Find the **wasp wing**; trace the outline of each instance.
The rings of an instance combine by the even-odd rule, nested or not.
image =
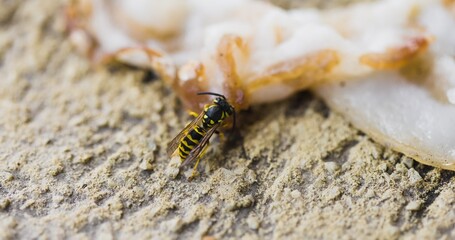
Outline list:
[[[185,160],[181,165],[180,167],[186,166],[187,165],[193,162],[201,153],[208,144],[211,137],[216,131],[220,124],[216,124],[208,131],[201,141],[189,154]]]
[[[190,130],[196,125],[200,123],[204,115],[204,112],[201,112],[195,119],[185,126],[185,128],[181,131],[179,133],[172,141],[168,144],[167,151],[168,156],[172,156],[175,151],[178,147],[182,138],[188,134],[189,130]]]

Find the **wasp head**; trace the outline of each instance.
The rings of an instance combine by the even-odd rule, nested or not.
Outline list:
[[[221,97],[216,97],[213,102],[219,106],[221,110],[227,114],[228,115],[232,115],[235,110],[234,109],[232,105],[230,105],[226,99],[227,98]]]

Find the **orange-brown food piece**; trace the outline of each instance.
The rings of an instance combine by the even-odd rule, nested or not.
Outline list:
[[[293,86],[296,90],[304,88],[314,83],[314,82],[322,80],[332,69],[340,63],[340,58],[337,52],[333,50],[328,49],[319,51],[303,56],[276,64],[267,68],[263,74],[254,76],[252,80],[248,81],[249,83],[246,88],[249,94],[250,93],[264,86],[274,84],[287,84]]]
[[[363,64],[379,70],[396,69],[401,68],[427,49],[430,42],[430,39],[427,37],[416,37],[408,40],[405,45],[395,48],[389,48],[386,52],[382,53],[368,53],[361,56],[359,62]]]
[[[241,109],[247,107],[248,103],[246,102],[243,85],[242,86],[241,80],[238,73],[236,60],[240,60],[248,58],[248,47],[244,40],[238,36],[230,35],[225,35],[221,40],[218,46],[218,54],[216,60],[218,64],[223,75],[224,85],[223,87],[225,91],[227,97],[231,102],[236,109]]]
[[[204,65],[199,62],[190,62],[180,68],[178,74],[177,79],[172,86],[182,101],[186,108],[192,111],[197,112],[201,112],[204,106],[209,100],[208,96],[204,95],[196,95],[200,92],[207,91],[207,82]]]

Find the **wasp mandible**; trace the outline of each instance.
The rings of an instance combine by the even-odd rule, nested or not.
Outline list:
[[[211,137],[224,122],[226,118],[232,115],[233,117],[233,122],[232,129],[235,129],[236,115],[235,110],[233,106],[229,104],[225,96],[223,95],[211,92],[201,92],[197,95],[209,95],[216,96],[212,103],[205,105],[203,111],[176,136],[169,144],[167,150],[168,155],[172,156],[177,153],[180,157],[181,162],[182,162],[180,167],[186,166],[196,160],[193,170],[193,175],[194,175],[200,160],[207,149]]]

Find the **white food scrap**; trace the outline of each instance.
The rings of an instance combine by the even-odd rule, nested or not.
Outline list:
[[[447,0],[386,0],[357,4],[342,8],[328,10],[298,9],[287,11],[266,3],[254,0],[171,0],[167,1],[151,0],[112,1],[102,0],[75,0],[67,9],[68,24],[71,39],[79,50],[98,63],[117,61],[153,70],[174,88],[188,108],[198,110],[207,99],[195,97],[197,92],[208,91],[224,94],[238,110],[251,105],[279,100],[303,89],[312,88],[327,101],[329,105],[343,114],[358,127],[380,141],[424,163],[444,168],[455,170],[455,77],[455,2]]]

